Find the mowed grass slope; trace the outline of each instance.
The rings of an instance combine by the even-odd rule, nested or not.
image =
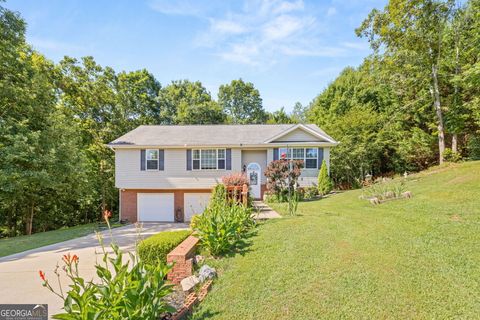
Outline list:
[[[98,230],[107,228],[105,223],[90,223],[87,224],[45,232],[41,232],[30,235],[26,235],[8,238],[4,239],[0,239],[0,257],[2,257],[52,244],[73,239],[91,234]],[[114,223],[110,226],[113,228],[120,226],[120,223]]]
[[[212,291],[198,308],[193,319],[318,319],[346,318],[351,319],[415,319],[480,318],[480,161],[461,164],[439,167],[409,178],[407,188],[413,192],[414,199],[392,201],[374,207],[360,198],[361,190],[345,192],[319,201],[300,203],[298,216],[269,221],[259,227],[257,235],[251,239],[252,244],[246,253],[222,260],[216,266],[223,270]],[[285,212],[285,205],[275,209]]]

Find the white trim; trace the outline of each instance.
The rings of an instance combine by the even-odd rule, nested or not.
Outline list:
[[[309,128],[302,124],[297,124],[286,130],[272,137],[265,141],[264,142],[266,143],[270,143],[280,138],[297,129],[300,129],[315,136],[315,137],[326,140],[328,142],[332,143],[336,143],[334,140],[314,130]]]
[[[214,149],[218,148],[243,149],[263,149],[275,147],[279,146],[284,146],[287,142],[271,142],[273,143],[253,144],[243,144],[239,145],[235,144],[227,145],[174,145],[170,146],[160,145],[125,145],[121,146],[111,145],[106,145],[114,149],[152,149],[156,148],[161,149]],[[294,146],[308,146],[327,147],[337,146],[340,142],[333,142],[335,143],[327,142],[288,142],[289,145]]]
[[[159,158],[160,154],[159,149],[155,149],[149,148],[151,149],[145,149],[145,171],[159,171]],[[157,168],[155,169],[148,169],[148,161],[151,161],[155,159],[148,159],[148,152],[150,151],[156,151],[157,153]]]
[[[226,148],[193,148],[192,151],[191,163],[192,171],[225,171],[226,169]],[[216,155],[216,159],[215,162],[216,168],[212,169],[202,169],[202,150],[215,150]],[[220,160],[224,160],[224,168],[219,170],[218,165],[218,161]],[[194,169],[193,160],[198,160],[199,162],[199,167],[198,169]],[[199,151],[199,159],[195,159],[194,158],[193,154],[195,150]],[[224,156],[223,158],[219,158],[218,153],[219,149],[224,151]]]

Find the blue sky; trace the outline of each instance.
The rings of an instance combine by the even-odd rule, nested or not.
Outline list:
[[[19,11],[28,24],[27,41],[49,58],[57,62],[65,55],[76,57],[91,55],[102,65],[109,65],[118,71],[125,70],[129,71],[146,68],[164,85],[175,79],[200,80],[216,99],[219,85],[241,78],[254,84],[260,91],[266,110],[273,111],[283,106],[289,111],[297,100],[306,105],[333,80],[345,66],[358,66],[370,52],[367,41],[356,37],[354,32],[373,7],[384,8],[385,0],[328,0],[323,1],[281,0],[258,0],[226,1],[182,0],[178,1],[150,0],[137,1],[131,0],[104,1],[70,0],[9,0],[3,5],[10,9]]]

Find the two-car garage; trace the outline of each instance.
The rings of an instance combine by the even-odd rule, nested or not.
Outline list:
[[[175,222],[175,196],[179,197],[181,195],[171,192],[173,193],[137,193],[137,220],[143,222]],[[208,204],[211,193],[201,193],[197,192],[183,193],[183,203],[180,201],[183,205],[184,221],[190,221],[192,216],[196,214],[201,214]]]

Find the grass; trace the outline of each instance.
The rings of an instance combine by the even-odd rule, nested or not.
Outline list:
[[[345,192],[326,199],[299,204],[298,216],[268,221],[260,226],[247,252],[212,263],[222,272],[211,292],[196,310],[193,319],[415,319],[479,318],[480,308],[480,161],[434,168],[409,178],[405,186],[413,193],[413,199],[392,201],[375,206],[359,198],[361,190]],[[287,210],[285,205],[277,205],[276,209],[284,214]]]
[[[3,239],[0,240],[0,257],[6,256],[17,253],[64,241],[84,236],[92,233],[95,231],[106,227],[106,223],[92,223],[50,231],[38,233],[29,236],[27,235]],[[112,228],[120,226],[118,223],[112,223]]]

